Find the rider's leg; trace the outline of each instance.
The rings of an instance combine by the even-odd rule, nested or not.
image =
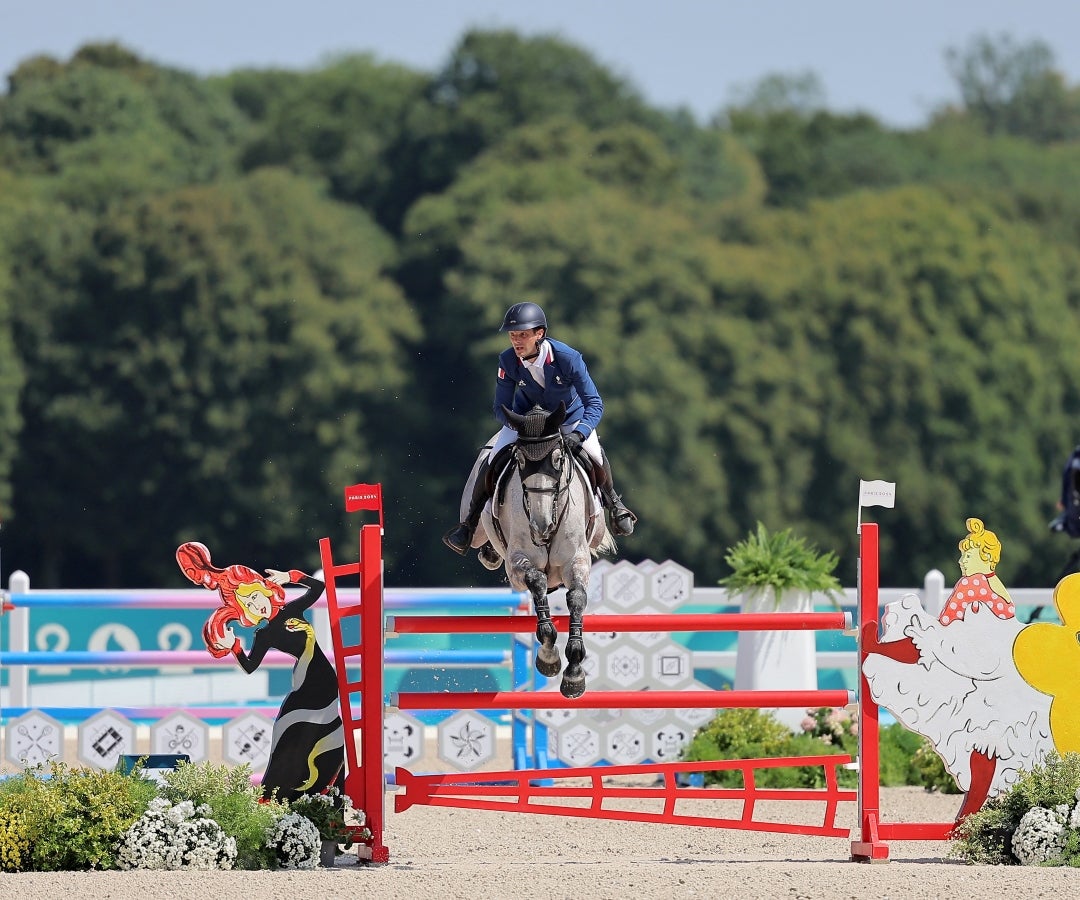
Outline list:
[[[498,435],[494,445],[478,470],[473,486],[469,509],[464,520],[446,533],[443,537],[443,542],[451,549],[463,556],[468,552],[484,506],[490,495],[488,484],[488,475],[493,465],[497,472],[504,464],[517,433],[512,430],[504,427]]]
[[[632,535],[637,516],[626,507],[614,489],[613,478],[608,458],[599,441],[597,432],[593,430],[582,444],[580,457],[587,457],[592,463],[596,481],[604,506],[608,510],[611,531],[619,536]],[[577,422],[562,426],[564,431],[573,430]]]
[[[464,520],[445,533],[442,539],[445,545],[458,554],[464,556],[468,552],[484,506],[489,496],[487,485],[490,466],[490,456],[482,462],[474,481],[469,509]]]
[[[614,488],[613,477],[607,455],[601,449],[601,465],[598,469],[598,486],[605,506],[608,510],[612,530],[615,534],[623,536],[632,534],[638,517],[626,507]]]

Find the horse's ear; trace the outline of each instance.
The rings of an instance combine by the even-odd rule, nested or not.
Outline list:
[[[503,404],[502,408],[507,419],[511,427],[520,431],[525,421],[525,417],[514,412],[509,408]]]
[[[565,402],[561,401],[558,406],[549,416],[545,423],[545,429],[548,433],[552,433],[562,425],[565,420],[567,411]]]

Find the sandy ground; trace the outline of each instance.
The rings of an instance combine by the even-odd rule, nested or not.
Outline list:
[[[385,844],[390,848],[390,862],[382,867],[358,863],[355,852],[339,855],[337,867],[311,872],[134,872],[0,873],[0,897],[30,900],[132,898],[245,898],[301,900],[305,898],[412,897],[482,900],[531,896],[604,900],[629,897],[866,898],[986,898],[1010,895],[1059,898],[1080,893],[1080,870],[970,866],[947,858],[947,845],[939,842],[893,842],[888,863],[851,863],[849,839],[509,813],[416,807],[400,814],[392,812],[393,796],[387,797]],[[883,789],[881,807],[884,821],[950,821],[959,807],[960,797],[930,794],[918,788]],[[788,820],[821,820],[820,804],[774,804],[761,815]],[[704,799],[681,813],[732,815],[732,805]],[[843,803],[839,824],[847,829],[856,827],[855,803]],[[508,748],[495,760],[495,767],[508,762]]]
[[[0,896],[28,900],[128,898],[296,898],[416,897],[479,900],[533,896],[552,898],[700,897],[815,898],[1066,897],[1080,892],[1080,870],[1008,867],[974,867],[946,859],[943,843],[893,843],[890,862],[869,865],[848,862],[849,844],[846,839],[740,832],[700,827],[665,826],[419,807],[398,815],[389,811],[386,841],[392,855],[388,865],[376,867],[357,864],[354,854],[339,856],[337,868],[310,872],[139,873],[127,872],[0,874]],[[915,787],[884,790],[881,805],[888,821],[943,821],[954,815],[959,798],[930,795]]]

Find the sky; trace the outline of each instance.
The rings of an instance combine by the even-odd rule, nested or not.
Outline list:
[[[527,36],[553,34],[586,50],[599,62],[635,86],[650,104],[664,108],[687,107],[704,123],[743,90],[767,75],[816,73],[824,87],[827,108],[835,112],[865,111],[894,128],[919,127],[941,105],[960,99],[945,59],[946,48],[964,49],[976,35],[1008,35],[1021,44],[1039,39],[1049,45],[1069,85],[1080,85],[1080,1],[1065,0],[713,0],[341,0],[0,0],[0,75],[7,76],[27,57],[44,53],[66,61],[83,43],[116,40],[149,60],[208,76],[243,67],[314,68],[340,53],[361,52],[423,72],[438,71],[468,28],[511,29]]]

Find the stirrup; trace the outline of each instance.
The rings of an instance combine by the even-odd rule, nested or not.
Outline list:
[[[496,571],[502,564],[502,558],[490,542],[486,542],[478,551],[478,556],[479,560],[484,567],[490,571]]]
[[[465,556],[468,552],[472,538],[471,531],[466,523],[459,523],[444,534],[442,540],[445,545],[460,556]]]

